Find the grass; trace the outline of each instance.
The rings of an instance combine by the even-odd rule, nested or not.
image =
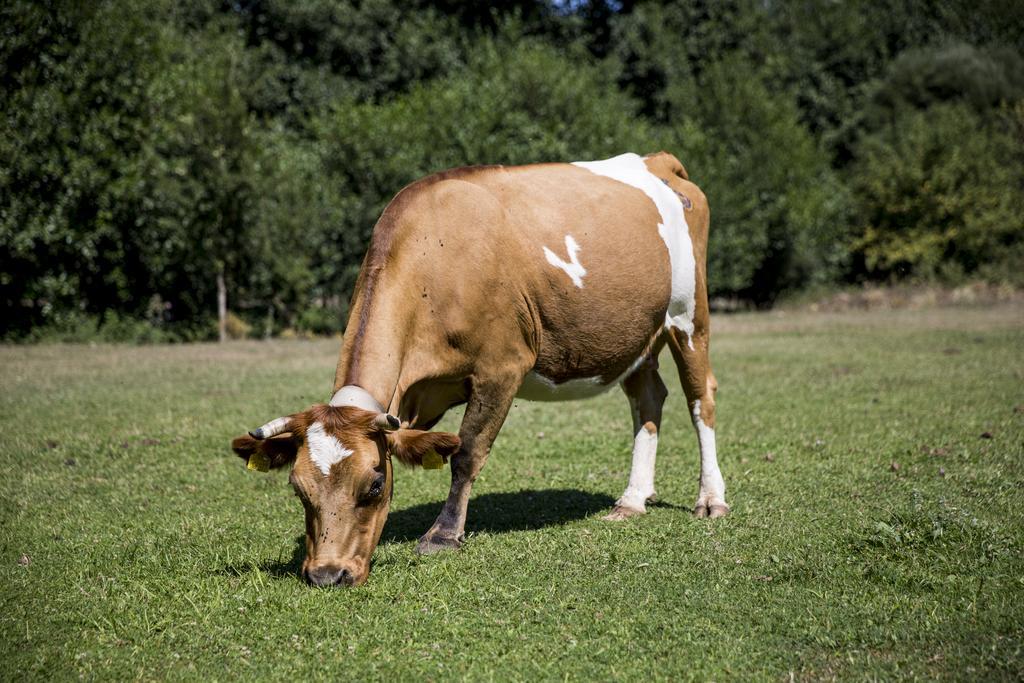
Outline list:
[[[629,413],[619,392],[578,404],[517,404],[500,436],[471,502],[467,545],[457,554],[418,559],[414,539],[430,525],[447,491],[448,472],[399,470],[393,509],[368,585],[356,590],[314,590],[300,582],[302,513],[282,474],[252,474],[227,450],[228,439],[272,417],[327,398],[338,346],[336,341],[140,347],[96,346],[0,347],[0,629],[0,678],[10,679],[317,679],[634,680],[1019,679],[1024,669],[1024,310],[1004,306],[875,313],[744,315],[717,318],[712,354],[720,384],[718,438],[732,516],[711,522],[690,517],[698,469],[696,442],[669,359],[662,366],[670,390],[656,480],[662,501],[644,517],[617,524],[599,520],[626,484],[630,459]],[[454,415],[438,428],[456,428]]]

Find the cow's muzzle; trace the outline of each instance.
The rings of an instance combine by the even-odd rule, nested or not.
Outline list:
[[[353,573],[346,568],[329,565],[326,565],[306,570],[305,575],[306,580],[313,585],[320,587],[335,586],[352,586],[355,581],[355,577]]]

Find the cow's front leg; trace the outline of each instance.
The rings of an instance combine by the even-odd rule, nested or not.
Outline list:
[[[420,538],[416,549],[419,554],[431,554],[443,550],[459,548],[463,540],[468,503],[473,483],[486,462],[491,447],[506,417],[522,378],[522,374],[511,373],[503,378],[483,380],[474,378],[464,417],[459,432],[461,448],[451,459],[452,482],[448,497],[440,514],[430,529]]]
[[[646,512],[646,503],[655,498],[654,477],[657,444],[663,405],[668,392],[657,371],[657,358],[649,358],[622,383],[629,402],[632,415],[634,439],[631,471],[628,485],[612,511],[603,518],[610,521],[623,520]]]

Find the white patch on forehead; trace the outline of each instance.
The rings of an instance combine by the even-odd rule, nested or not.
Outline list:
[[[310,458],[325,476],[329,474],[332,466],[353,454],[352,450],[345,448],[341,442],[335,437],[326,433],[323,426],[320,422],[315,422],[307,429],[306,437]]]
[[[547,260],[550,264],[563,270],[570,278],[577,288],[583,288],[582,278],[587,272],[583,266],[579,262],[577,255],[580,249],[579,245],[571,235],[566,235],[565,240],[565,245],[569,258],[569,262],[564,261],[546,246],[542,247]]]
[[[600,175],[605,176],[639,189],[653,201],[661,217],[658,230],[669,252],[671,272],[671,294],[666,316],[665,327],[674,327],[687,333],[689,346],[693,350],[692,337],[694,328],[695,294],[696,282],[693,246],[681,203],[677,194],[658,177],[649,171],[642,157],[634,153],[627,153],[606,160],[587,162],[576,162],[572,164]]]

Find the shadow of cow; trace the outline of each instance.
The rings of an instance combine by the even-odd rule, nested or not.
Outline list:
[[[569,489],[546,489],[482,494],[473,498],[473,514],[467,524],[467,531],[493,533],[534,530],[578,520],[609,509],[615,502],[614,498],[605,494]],[[417,540],[424,531],[428,529],[442,506],[443,500],[391,511],[381,538],[380,544],[403,543]],[[257,569],[279,578],[299,576],[305,553],[305,537],[299,534],[295,539],[291,556],[287,561],[282,558],[244,567],[230,566],[224,568],[223,572],[238,575]]]

